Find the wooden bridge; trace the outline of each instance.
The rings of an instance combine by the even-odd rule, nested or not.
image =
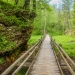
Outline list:
[[[75,64],[71,59],[58,44],[50,37],[48,36],[50,35],[46,35],[44,36],[32,47],[18,59],[8,68],[0,75],[18,75],[18,73],[22,68],[23,67],[28,67],[28,68],[25,74],[22,75],[75,75]]]

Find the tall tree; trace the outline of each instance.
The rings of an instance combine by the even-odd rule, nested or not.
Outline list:
[[[23,7],[23,9],[24,7],[26,11],[29,12],[30,12],[30,0],[25,0]]]
[[[18,4],[18,0],[15,0],[15,4],[17,5]]]
[[[74,0],[73,7],[73,23],[75,26],[75,0]]]
[[[67,30],[67,28],[70,32],[70,36],[71,34],[71,30],[72,26],[71,19],[71,12],[73,0],[62,0],[63,2],[62,8],[63,10],[63,16],[65,17],[63,17],[65,29]]]
[[[36,0],[33,0],[33,9],[35,12],[36,8]]]
[[[32,17],[33,21],[36,16],[36,0],[33,0],[32,11],[31,9],[30,16],[30,20]]]

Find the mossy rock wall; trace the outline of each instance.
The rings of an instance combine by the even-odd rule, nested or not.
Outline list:
[[[16,49],[19,53],[20,52],[27,49],[27,43],[31,35],[33,29],[32,22],[32,21],[28,19],[30,15],[25,12],[25,10],[19,7],[10,5],[10,4],[5,3],[0,1],[0,46],[1,44],[0,49],[0,55],[3,55],[1,54],[5,55],[3,53],[5,53],[6,57],[8,54],[8,57],[11,53],[13,56],[13,52],[16,52]]]

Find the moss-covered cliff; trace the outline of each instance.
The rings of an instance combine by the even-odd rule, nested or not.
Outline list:
[[[20,53],[22,51],[27,49],[27,43],[31,35],[33,27],[32,22],[33,22],[33,18],[32,17],[36,14],[30,13],[29,13],[24,9],[20,7],[14,5],[14,6],[10,4],[0,1],[0,54],[1,56],[5,56],[7,60],[7,61],[12,60],[13,62],[13,58],[14,58],[15,59]],[[9,58],[8,57],[10,56],[9,60],[7,59]],[[13,57],[12,59],[11,57],[12,57]]]

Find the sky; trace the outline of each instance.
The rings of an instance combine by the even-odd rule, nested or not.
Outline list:
[[[62,0],[51,0],[50,3],[50,4],[54,5],[52,4],[62,4]]]
[[[56,5],[56,8],[61,8],[61,4],[63,3],[62,0],[51,0],[50,3],[52,5]]]

